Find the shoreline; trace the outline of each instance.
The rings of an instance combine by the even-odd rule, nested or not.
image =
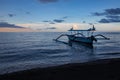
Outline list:
[[[0,75],[0,80],[81,80],[79,79],[86,80],[120,80],[120,58],[114,58],[110,59],[105,59],[99,60],[83,63],[76,63],[66,64],[58,66],[43,68],[37,68],[26,70],[15,72],[10,73],[6,74]]]

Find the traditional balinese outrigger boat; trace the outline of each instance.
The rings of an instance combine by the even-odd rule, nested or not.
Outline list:
[[[55,39],[53,40],[58,41],[60,41],[58,39],[64,36],[67,36],[69,40],[69,42],[76,42],[86,44],[90,46],[93,46],[93,41],[97,42],[98,38],[95,37],[99,36],[102,37],[98,39],[101,39],[108,40],[110,39],[100,34],[94,35],[93,34],[95,30],[96,32],[95,26],[94,28],[94,24],[93,27],[86,30],[74,30],[73,27],[69,30],[67,30],[71,33],[69,34],[63,34],[58,37]],[[84,35],[84,31],[86,34],[87,35]]]

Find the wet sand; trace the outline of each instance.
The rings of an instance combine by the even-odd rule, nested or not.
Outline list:
[[[81,63],[67,64],[59,66],[50,67],[46,68],[39,68],[27,70],[15,72],[2,75],[0,75],[0,80],[120,80],[120,59],[118,58],[114,59],[106,59],[94,61],[89,62],[85,63]]]

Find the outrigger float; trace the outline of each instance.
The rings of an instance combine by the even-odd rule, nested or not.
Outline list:
[[[53,40],[61,42],[58,40],[58,39],[64,36],[67,36],[69,40],[69,42],[76,42],[86,44],[90,46],[93,46],[93,41],[97,42],[98,39],[107,40],[111,39],[109,38],[108,38],[100,34],[94,35],[93,34],[95,30],[96,32],[95,26],[94,28],[94,24],[93,27],[86,30],[74,30],[73,27],[69,30],[67,31],[70,31],[71,34],[63,34],[61,35],[55,39]],[[88,35],[84,35],[83,33],[84,32]],[[99,37],[98,36],[102,38],[97,38],[95,37]]]

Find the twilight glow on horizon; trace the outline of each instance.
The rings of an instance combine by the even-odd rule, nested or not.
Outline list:
[[[76,29],[86,29],[92,27],[91,23],[92,24],[94,24],[97,30],[100,31],[120,31],[120,0],[0,0],[0,32],[32,32],[36,31],[45,32],[57,32],[66,31],[72,27]]]

